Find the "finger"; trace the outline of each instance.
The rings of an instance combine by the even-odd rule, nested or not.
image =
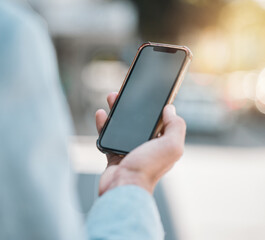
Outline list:
[[[185,123],[183,119],[180,117],[176,115],[176,110],[174,105],[168,104],[170,105],[166,105],[163,111],[163,116],[162,116],[164,128],[164,132],[167,133],[167,132],[169,133],[175,130],[180,128],[184,128],[185,127]]]
[[[118,93],[117,92],[114,92],[110,93],[107,97],[107,101],[110,109],[112,109],[114,103],[118,95]]]
[[[174,106],[172,105],[168,105],[164,108],[163,113],[163,125],[164,136],[167,136],[175,138],[178,137],[185,137],[186,129],[186,124],[184,120],[180,117],[176,115],[176,110]]]
[[[104,125],[107,118],[107,113],[104,111],[106,110],[100,109],[98,110],[97,111],[95,115],[96,123],[97,130],[100,135],[100,133]]]
[[[182,155],[184,150],[185,137],[186,133],[186,124],[184,120],[180,117],[176,115],[176,110],[174,106],[172,105],[168,105],[164,108],[163,113],[164,134],[158,139],[163,142],[164,146],[168,153],[169,153],[173,156],[175,156],[175,159],[179,159]]]

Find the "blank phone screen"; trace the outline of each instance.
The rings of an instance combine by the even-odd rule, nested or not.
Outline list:
[[[101,137],[100,142],[100,146],[107,149],[127,153],[129,152],[138,146],[151,139],[155,128],[162,113],[163,108],[167,101],[173,88],[186,56],[185,51],[162,47],[147,46],[142,49],[137,58],[133,68],[119,97],[116,105]]]

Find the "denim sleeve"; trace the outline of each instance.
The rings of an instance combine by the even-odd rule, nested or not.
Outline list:
[[[98,239],[105,240],[159,240],[164,239],[164,233],[157,207],[153,198],[148,192],[141,188],[133,185],[128,185],[115,188],[107,192],[100,197],[94,205],[91,210],[87,220],[87,226],[89,237],[89,239],[94,240]]]

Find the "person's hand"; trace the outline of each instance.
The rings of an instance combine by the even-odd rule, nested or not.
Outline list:
[[[175,107],[172,105],[168,105],[164,107],[162,119],[163,119],[163,128],[160,137],[151,140],[141,145],[123,157],[113,154],[107,154],[108,165],[101,177],[99,187],[99,194],[101,195],[107,191],[118,186],[127,185],[136,185],[141,187],[152,193],[158,181],[174,164],[183,154],[186,130],[186,125],[183,119],[176,115]],[[96,124],[98,132],[100,133],[107,118],[106,112],[102,109],[101,109],[96,112]],[[107,98],[110,109],[111,109],[117,97],[117,93],[110,93]]]

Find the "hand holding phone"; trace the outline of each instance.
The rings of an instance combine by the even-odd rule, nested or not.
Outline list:
[[[140,47],[124,81],[117,98],[103,127],[97,142],[98,148],[105,153],[111,153],[123,155],[127,154],[137,147],[153,138],[158,136],[162,127],[162,112],[165,105],[172,103],[180,86],[192,57],[190,50],[186,47],[165,44],[153,43],[148,42]]]
[[[162,135],[158,138],[153,139],[143,144],[132,151],[124,157],[117,154],[109,153],[107,154],[108,166],[102,175],[99,186],[99,194],[101,195],[107,191],[119,186],[128,185],[136,185],[143,188],[151,193],[153,193],[155,186],[158,181],[174,164],[181,156],[183,153],[186,130],[186,126],[184,120],[176,115],[174,105],[167,105],[163,110],[162,118],[163,128]],[[96,112],[96,123],[99,134],[100,133],[107,119],[107,114],[102,108]],[[116,93],[109,94],[107,99],[111,110],[118,94]]]

